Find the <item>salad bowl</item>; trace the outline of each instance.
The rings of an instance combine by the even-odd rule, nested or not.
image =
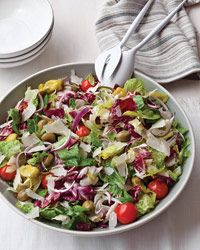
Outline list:
[[[182,174],[179,181],[174,186],[166,197],[158,203],[154,210],[143,216],[133,223],[126,225],[120,225],[113,229],[105,228],[87,232],[83,231],[74,231],[61,228],[58,224],[44,221],[40,221],[36,219],[31,219],[25,214],[16,208],[16,199],[12,193],[7,190],[8,184],[0,179],[0,196],[5,203],[16,212],[25,218],[30,220],[36,224],[56,231],[76,236],[104,236],[124,232],[138,227],[150,221],[167,209],[170,205],[178,196],[182,191],[186,184],[190,176],[193,166],[195,154],[195,147],[193,131],[189,121],[183,110],[171,94],[164,88],[153,80],[136,70],[134,76],[144,81],[147,90],[152,91],[156,89],[165,93],[169,96],[168,105],[171,111],[175,114],[175,118],[188,130],[188,137],[190,141],[189,149],[191,153],[190,157],[186,161],[184,165]],[[23,98],[25,92],[28,86],[36,89],[39,83],[52,79],[63,78],[70,74],[70,73],[73,68],[78,76],[84,77],[90,73],[94,73],[94,64],[90,63],[73,63],[71,64],[65,64],[49,68],[41,71],[25,79],[16,85],[4,98],[0,103],[0,114],[1,112],[0,122],[3,123],[7,116],[7,111],[14,106],[19,100]]]

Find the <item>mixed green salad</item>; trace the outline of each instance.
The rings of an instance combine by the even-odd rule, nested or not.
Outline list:
[[[113,89],[101,86],[96,77],[90,74],[83,80],[72,71],[71,76],[64,79],[52,80],[39,84],[38,89],[28,88],[23,99],[18,102],[8,113],[7,121],[0,126],[0,177],[9,184],[8,190],[16,196],[17,200],[16,206],[30,218],[36,218],[43,221],[47,220],[58,224],[67,229],[87,231],[97,228],[113,228],[119,224],[126,224],[131,223],[148,213],[168,194],[175,183],[179,180],[185,159],[189,156],[187,130],[178,123],[167,105],[168,97],[165,93],[157,91],[147,91],[142,80],[134,78],[130,79],[121,87],[116,85]]]

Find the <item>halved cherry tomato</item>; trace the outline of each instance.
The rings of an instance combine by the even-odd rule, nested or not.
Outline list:
[[[83,80],[81,84],[81,88],[85,93],[91,86],[92,88],[92,86],[88,80]]]
[[[45,189],[47,189],[48,179],[48,177],[53,176],[53,174],[47,174],[45,175],[42,176],[41,184],[42,182],[42,187]]]
[[[10,166],[11,165],[5,165],[4,167],[0,168],[0,176],[3,180],[7,181],[11,181],[15,178],[16,172],[16,170],[12,172],[9,172],[8,169]]]
[[[90,130],[85,126],[84,125],[80,125],[76,131],[76,134],[80,137],[84,137],[90,134]]]
[[[137,218],[137,210],[136,206],[132,203],[131,202],[128,202],[118,205],[116,209],[115,208],[115,213],[116,211],[118,221],[122,224],[128,224],[136,220]]]
[[[167,184],[157,179],[156,179],[152,181],[148,184],[148,188],[155,193],[156,193],[156,197],[157,199],[161,199],[165,197],[168,193],[169,190]]]
[[[122,113],[128,111],[135,111],[137,107],[136,104],[132,98],[130,97],[131,98],[124,99],[119,105],[122,112]]]

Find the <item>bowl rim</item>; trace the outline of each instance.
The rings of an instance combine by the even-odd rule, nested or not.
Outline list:
[[[174,194],[172,198],[168,201],[157,211],[153,211],[148,214],[146,218],[138,220],[133,223],[126,225],[121,226],[123,227],[117,227],[113,229],[96,231],[79,231],[64,229],[65,228],[54,227],[43,222],[39,221],[35,219],[31,219],[25,214],[18,209],[6,199],[0,191],[0,198],[14,211],[23,217],[36,224],[54,231],[61,232],[69,235],[76,236],[88,237],[95,236],[104,236],[111,235],[128,231],[136,228],[145,224],[149,222],[155,218],[167,209],[178,197],[185,187],[190,177],[191,173],[193,169],[195,156],[195,142],[193,130],[190,122],[185,112],[180,105],[176,100],[171,94],[171,93],[162,86],[152,79],[139,71],[135,70],[135,73],[147,79],[148,81],[153,82],[164,92],[167,93],[170,98],[176,105],[180,111],[183,115],[187,123],[190,134],[190,144],[193,151],[190,157],[191,161],[190,168],[186,177],[183,181],[178,191]],[[25,82],[43,73],[60,68],[65,67],[69,67],[85,65],[94,66],[94,63],[88,62],[76,62],[74,63],[67,63],[54,66],[44,69],[33,74],[29,76],[22,80],[10,89],[0,102],[0,105],[6,99],[9,94]]]

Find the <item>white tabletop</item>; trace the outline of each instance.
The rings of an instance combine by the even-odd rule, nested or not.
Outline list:
[[[196,138],[197,153],[193,172],[187,186],[179,197],[170,207],[167,211],[151,222],[139,228],[129,232],[112,236],[87,239],[88,238],[78,238],[69,236],[39,227],[16,214],[0,200],[0,250],[9,250],[70,250],[93,250],[107,249],[124,250],[147,250],[196,250],[200,249],[200,197],[199,193],[200,179],[200,157],[199,153],[200,149],[200,131],[199,127],[200,119],[200,82],[182,80],[165,86],[175,96],[186,112],[193,126]],[[98,48],[95,36],[94,25],[98,11],[103,1],[99,0],[51,0],[55,14],[55,24],[54,33],[50,43],[46,51],[35,60],[23,66],[17,68],[0,70],[0,87],[1,99],[11,87],[24,78],[42,69],[59,64],[80,61],[93,62],[98,53]],[[190,9],[190,14],[200,32],[200,25],[197,25],[200,14],[200,6]]]

